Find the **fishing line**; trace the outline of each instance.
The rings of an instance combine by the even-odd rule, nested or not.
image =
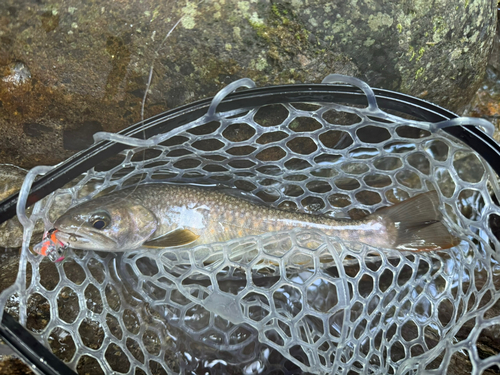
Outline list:
[[[158,57],[161,50],[165,45],[166,42],[169,37],[177,27],[182,20],[184,19],[185,15],[182,15],[176,22],[168,32],[162,40],[158,47],[154,52],[153,59],[150,66],[147,84],[143,97],[141,105],[141,122],[144,126],[144,120],[145,104],[147,99],[148,93],[151,87],[152,79],[156,60]],[[140,184],[148,175],[143,173],[140,176],[139,181],[135,185],[133,190],[128,195],[123,198],[124,200],[134,193]],[[142,130],[143,140],[146,140],[145,128]],[[144,149],[142,153],[144,163],[145,159],[145,155],[146,149]],[[198,6],[206,0],[200,0],[197,5]],[[144,174],[146,177],[143,178]]]
[[[150,89],[151,85],[154,68],[155,63],[160,51],[163,47],[165,43],[168,38],[186,15],[182,15],[177,21],[165,36],[158,47],[154,52],[153,59],[150,66],[148,79],[141,105],[141,122],[143,126],[145,119],[144,120],[145,105],[147,98],[148,93]],[[141,173],[139,180],[130,193],[122,199],[124,200],[134,193],[140,184],[143,179],[144,174],[147,178],[147,174]],[[143,140],[147,140],[146,139],[145,129],[142,129]],[[145,160],[145,154],[146,150],[144,147],[142,154],[143,158],[143,163]]]

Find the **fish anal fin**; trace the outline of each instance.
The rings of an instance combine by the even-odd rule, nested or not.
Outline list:
[[[151,248],[160,248],[173,247],[185,245],[189,244],[197,240],[200,236],[188,229],[178,229],[156,238],[143,244],[144,247]]]

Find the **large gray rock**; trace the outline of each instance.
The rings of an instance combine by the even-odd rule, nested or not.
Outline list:
[[[495,73],[500,73],[500,19],[498,19],[498,15],[500,14],[500,7],[498,7],[497,12],[497,30],[496,34],[494,38],[493,46],[491,56],[490,54],[489,65],[497,72]]]
[[[41,164],[54,164],[91,143],[93,133],[100,130],[117,131],[141,119],[141,105],[152,64],[154,68],[151,87],[145,110],[145,117],[214,94],[228,83],[242,77],[250,77],[260,85],[318,82],[329,73],[341,73],[357,76],[373,85],[417,95],[457,111],[468,101],[480,83],[491,47],[495,26],[495,0],[468,0],[459,6],[444,0],[410,0],[401,2],[371,1],[260,1],[158,2],[154,0],[112,1],[54,0],[50,1],[2,0],[0,7],[0,162],[10,162],[25,167]],[[162,44],[163,39],[182,16],[180,24]]]
[[[329,42],[329,48],[341,51],[352,59],[360,71],[361,75],[372,86],[386,88],[422,97],[435,103],[459,112],[471,98],[481,83],[490,53],[495,32],[496,8],[497,2],[492,0],[467,1],[463,3],[451,2],[444,0],[415,0],[390,2],[376,1],[363,1],[339,2],[309,8],[303,1],[292,1],[300,20],[308,25],[312,33],[322,40]]]

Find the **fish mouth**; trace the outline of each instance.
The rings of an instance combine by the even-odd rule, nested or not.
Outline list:
[[[114,241],[107,237],[99,233],[93,233],[89,236],[66,232],[59,230],[55,234],[56,238],[66,246],[77,249],[88,250],[116,250],[117,245]]]

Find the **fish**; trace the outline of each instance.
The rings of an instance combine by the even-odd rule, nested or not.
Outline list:
[[[72,207],[56,220],[50,235],[53,241],[75,249],[119,252],[141,248],[172,248],[228,241],[232,239],[272,232],[289,231],[296,228],[318,230],[329,236],[336,236],[349,241],[357,241],[381,248],[412,251],[430,251],[447,249],[457,245],[460,241],[448,231],[439,208],[439,198],[436,190],[420,194],[398,204],[382,208],[360,220],[335,219],[325,215],[286,211],[262,205],[220,191],[198,187],[155,183],[130,187],[101,196]]]

